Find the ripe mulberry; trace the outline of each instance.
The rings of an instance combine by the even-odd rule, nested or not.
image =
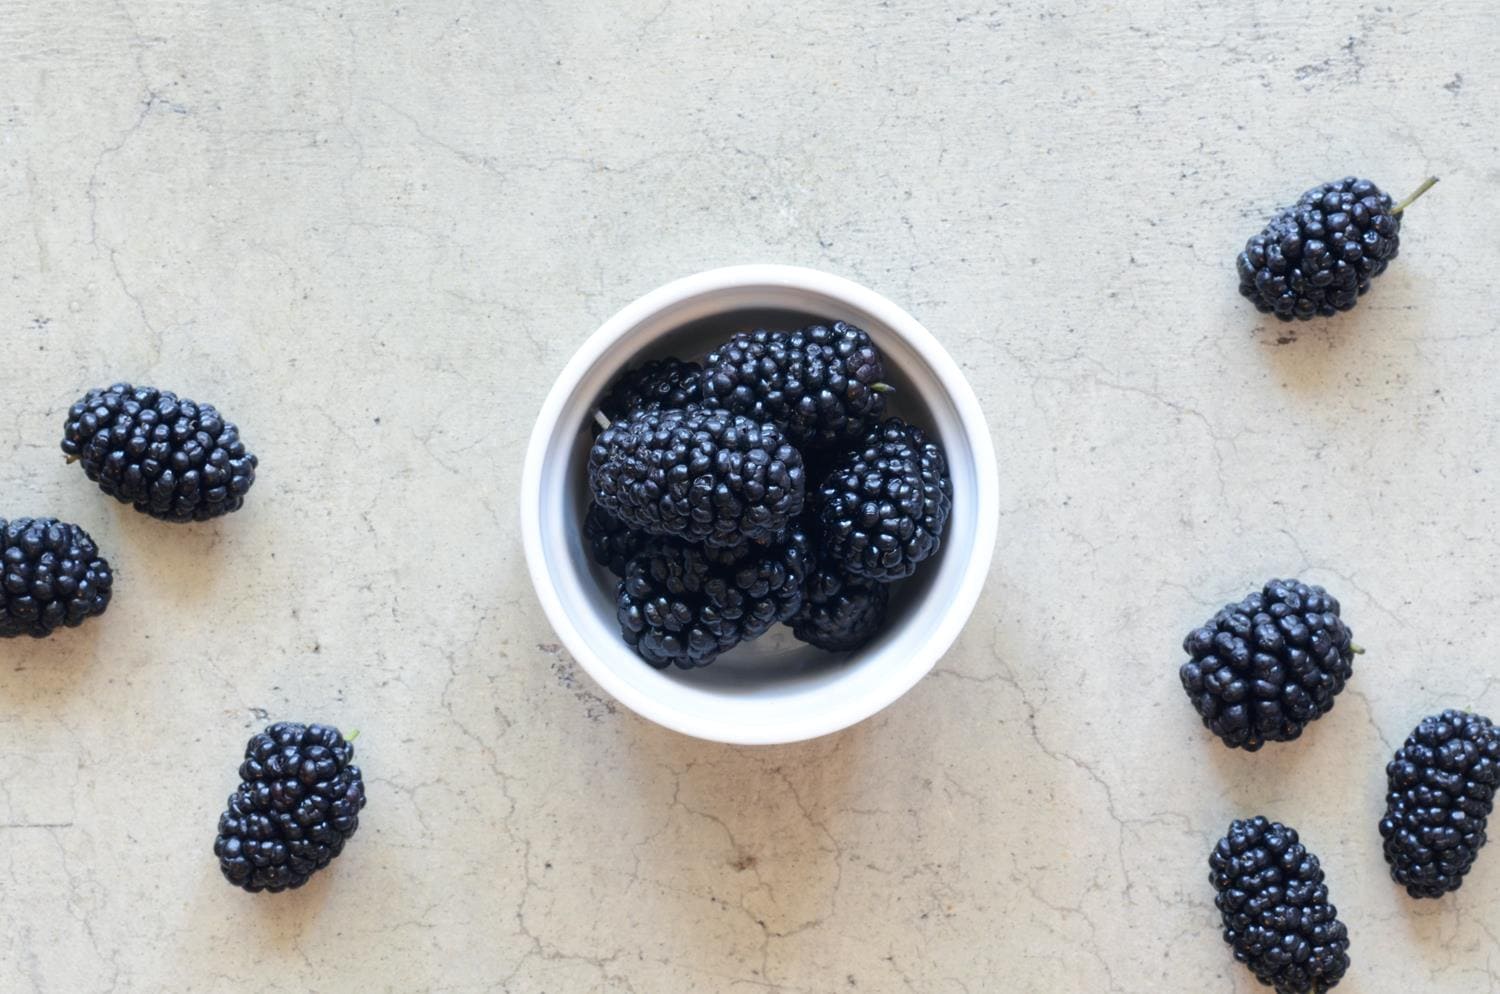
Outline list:
[[[1331,903],[1319,859],[1302,845],[1294,829],[1260,817],[1233,822],[1210,856],[1210,881],[1216,892],[1215,905],[1222,915],[1223,935],[1238,961],[1246,964],[1259,981],[1275,988],[1277,994],[1321,994],[1338,984],[1350,965],[1348,932]]]
[[[1391,197],[1366,178],[1347,177],[1307,190],[1295,205],[1278,213],[1261,232],[1250,239],[1237,259],[1240,293],[1253,302],[1257,309],[1285,321],[1310,319],[1350,310],[1399,252],[1403,210],[1437,180],[1429,180],[1402,204],[1393,206]]]
[[[1453,709],[1423,719],[1388,764],[1387,811],[1379,826],[1392,878],[1416,898],[1436,898],[1459,888],[1487,840],[1486,829],[1500,775],[1500,732],[1488,718]]]
[[[611,425],[594,441],[589,460],[589,482],[597,505],[624,523],[639,530],[723,549],[780,541],[801,512],[806,494],[803,457],[777,429],[722,410],[701,409],[641,411]]]
[[[89,618],[104,613],[111,599],[113,576],[109,563],[101,556],[92,538],[81,527],[49,518],[0,519],[0,637],[46,637],[60,627],[76,627]]]
[[[258,459],[246,449],[235,425],[225,420],[213,406],[194,402],[165,391],[123,383],[92,391],[70,407],[61,448],[69,457],[79,459],[86,474],[107,494],[153,517],[174,522],[202,521],[238,510],[254,480]]]
[[[739,334],[709,354],[702,376],[703,402],[758,421],[774,423],[798,447],[814,448],[859,440],[884,413],[885,376],[881,356],[866,332],[842,321],[827,325],[816,325],[789,332],[761,330]]]
[[[353,747],[334,727],[280,721],[249,739],[239,771],[240,782],[220,819],[214,850],[225,878],[248,891],[278,891],[299,887],[338,856],[359,825],[358,813],[366,805],[361,770],[352,765]]]
[[[1191,658],[1179,668],[1182,685],[1206,726],[1229,746],[1256,751],[1268,741],[1296,740],[1308,724],[1327,713],[1352,674],[1354,650],[1351,632],[1341,618],[1339,602],[1322,588],[1291,580],[1270,580],[1262,590],[1222,609],[1203,626],[1190,632],[1182,645]]]
[[[952,486],[942,449],[918,428],[893,417],[874,428],[857,447],[834,466],[818,489],[818,507],[823,557],[846,572],[878,582],[889,582],[912,575],[920,563],[937,553],[951,508]]]
[[[686,669],[705,666],[739,643],[759,637],[776,624],[789,620],[801,605],[808,564],[808,541],[802,532],[794,529],[783,543],[768,547],[750,546],[735,550],[715,550],[668,539],[652,540],[628,562],[617,592],[617,615],[625,641],[646,661],[659,669],[671,665]]]

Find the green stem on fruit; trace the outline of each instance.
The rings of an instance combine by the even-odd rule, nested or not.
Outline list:
[[[75,455],[65,455],[65,464],[70,465],[78,461],[82,457]]]
[[[1427,178],[1419,187],[1394,207],[1391,213],[1398,216],[1409,206],[1422,196],[1434,185],[1439,181],[1439,177],[1433,176]]]
[[[877,394],[882,394],[895,392],[896,388],[888,383],[878,382],[870,385],[870,389]]]
[[[347,733],[344,737],[346,743],[351,743],[360,736],[360,730],[356,728]]]
[[[1357,644],[1351,644],[1350,648],[1351,652],[1357,655],[1363,655],[1366,651],[1364,647]]]
[[[611,426],[612,422],[602,411],[596,410],[594,413],[594,421],[604,430],[608,430]]]

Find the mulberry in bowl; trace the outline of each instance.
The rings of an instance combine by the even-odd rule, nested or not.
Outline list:
[[[837,731],[876,713],[911,688],[949,648],[973,609],[989,567],[998,517],[998,488],[993,450],[978,401],[951,358],[923,326],[886,298],[840,277],[792,266],[754,265],[715,270],[675,281],[638,299],[605,322],[574,355],[546,398],[530,441],[522,482],[522,526],[528,564],[540,602],[564,646],[605,690],[639,714],[673,730],[709,740],[746,744],[791,742]],[[703,357],[738,333],[762,329],[836,328],[840,321],[865,331],[882,359],[879,413],[868,427],[875,444],[889,444],[918,462],[924,438],[941,451],[952,496],[939,544],[911,575],[890,586],[885,619],[877,633],[852,650],[831,652],[799,641],[783,623],[722,653],[700,646],[712,664],[683,668],[660,657],[684,647],[635,637],[635,647],[622,634],[619,579],[594,557],[589,537],[598,533],[592,486],[604,478],[650,496],[657,481],[639,478],[651,455],[637,450],[684,433],[711,440],[755,499],[737,521],[708,520],[689,512],[662,527],[691,529],[707,563],[678,556],[664,570],[713,570],[719,546],[734,542],[734,531],[779,530],[787,517],[807,521],[784,491],[801,486],[809,514],[828,468],[807,424],[783,426],[676,409],[602,416],[623,374],[654,360]],[[776,611],[777,585],[815,567],[824,536],[810,534],[805,554],[793,548],[760,570],[767,582],[749,584],[755,610]],[[865,572],[904,571],[899,556],[873,556]],[[631,515],[654,514],[649,501],[627,501],[610,509]],[[834,461],[852,457],[829,449]]]

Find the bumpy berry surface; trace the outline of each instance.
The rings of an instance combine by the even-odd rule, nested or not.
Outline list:
[[[1241,292],[1261,311],[1285,321],[1306,320],[1352,309],[1371,283],[1398,254],[1401,216],[1392,212],[1392,199],[1369,180],[1348,177],[1307,190],[1295,205],[1277,214],[1260,233],[1251,238],[1237,260]]]
[[[1291,741],[1310,723],[1329,711],[1352,674],[1352,634],[1340,617],[1339,602],[1320,587],[1293,580],[1272,580],[1237,604],[1227,605],[1203,626],[1188,634],[1183,647],[1191,658],[1180,667],[1181,683],[1205,725],[1228,745],[1254,751],[1269,741]]]
[[[613,424],[596,439],[589,456],[589,482],[595,500],[604,511],[642,531],[722,548],[780,541],[803,508],[806,484],[802,456],[777,429],[722,410],[702,409],[641,411]]]
[[[686,669],[705,666],[739,643],[759,637],[773,626],[791,618],[801,604],[808,561],[808,539],[800,530],[793,530],[784,543],[767,547],[752,546],[739,550],[715,550],[668,539],[654,539],[630,560],[617,590],[617,615],[625,641],[647,662],[660,669],[672,665]]]
[[[1217,894],[1215,904],[1221,914],[1224,940],[1233,948],[1235,958],[1246,965],[1258,979],[1281,994],[1319,994],[1336,986],[1350,966],[1348,932],[1331,903],[1318,858],[1299,842],[1297,833],[1289,827],[1258,817],[1234,821],[1209,858],[1210,880]]]
[[[352,765],[353,747],[336,729],[319,724],[274,723],[248,741],[239,773],[241,781],[220,819],[214,850],[225,878],[248,891],[279,891],[302,886],[312,875],[337,857],[359,826],[358,813],[366,803],[361,771]]]
[[[890,590],[889,586],[848,574],[834,565],[821,561],[809,574],[805,585],[803,605],[791,621],[794,634],[799,640],[828,651],[845,652],[860,648],[882,629],[885,623]]]
[[[92,538],[81,527],[49,518],[22,518],[0,521],[0,637],[46,637],[60,627],[76,627],[88,618],[105,612],[112,593],[113,574],[107,561],[101,556]]]
[[[81,460],[84,471],[107,494],[153,517],[174,522],[202,521],[238,510],[255,479],[257,458],[246,450],[235,425],[224,420],[213,406],[194,402],[165,391],[123,383],[91,391],[70,408],[64,432],[62,451]]]
[[[889,582],[912,575],[920,563],[937,553],[951,508],[952,486],[942,449],[919,429],[893,417],[874,428],[856,448],[836,463],[819,487],[817,499],[823,558],[853,575],[880,582]]]
[[[1392,878],[1416,898],[1436,898],[1459,888],[1487,840],[1486,829],[1500,775],[1500,732],[1487,717],[1451,710],[1423,719],[1387,766],[1388,788],[1386,813],[1379,826]]]
[[[669,357],[650,361],[628,371],[617,380],[599,403],[599,410],[609,421],[616,421],[638,411],[684,408],[702,401],[700,364]]]
[[[627,525],[605,511],[596,502],[591,502],[585,515],[584,531],[591,555],[595,562],[607,568],[616,576],[622,576],[629,560],[644,546],[651,536]]]
[[[840,321],[829,326],[816,325],[789,332],[760,330],[738,334],[708,355],[702,377],[704,402],[756,420],[775,424],[798,447],[816,447],[858,440],[884,412],[883,385],[884,371],[880,354],[864,331]]]

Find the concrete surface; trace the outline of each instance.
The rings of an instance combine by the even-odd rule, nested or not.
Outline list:
[[[1460,894],[1418,907],[1387,882],[1376,833],[1387,754],[1422,713],[1455,704],[1498,712],[1496,310],[1500,28],[1489,4],[862,3],[125,3],[0,3],[0,302],[4,515],[52,513],[85,523],[118,566],[118,595],[104,620],[51,641],[0,648],[0,991],[386,992],[1233,992],[1259,989],[1219,941],[1203,859],[1231,816],[1261,811],[1295,823],[1324,860],[1354,943],[1349,992],[1493,990],[1500,982],[1500,852],[1487,853]],[[610,704],[555,646],[524,574],[515,509],[521,446],[549,379],[597,322],[637,294],[691,270],[755,259],[815,265],[861,280],[908,306],[960,357],[988,405],[1004,473],[1002,537],[987,594],[959,646],[904,701],[851,732],[797,747],[741,751],[658,731]],[[1297,744],[1234,755],[1203,733],[1176,683],[1180,638],[1220,603],[1285,572],[1330,584],[1368,653],[1336,709]],[[64,409],[85,387],[129,376],[219,403],[262,457],[248,509],[208,527],[167,528],[107,502],[56,451]],[[223,883],[208,847],[244,738],[269,715],[356,726],[371,797],[361,831],[337,865],[301,892],[252,898]],[[1444,180],[1409,217],[1400,261],[1352,316],[1291,329],[1263,321],[1234,293],[1233,254],[1273,206],[1349,170],[1403,191],[1431,172]]]

